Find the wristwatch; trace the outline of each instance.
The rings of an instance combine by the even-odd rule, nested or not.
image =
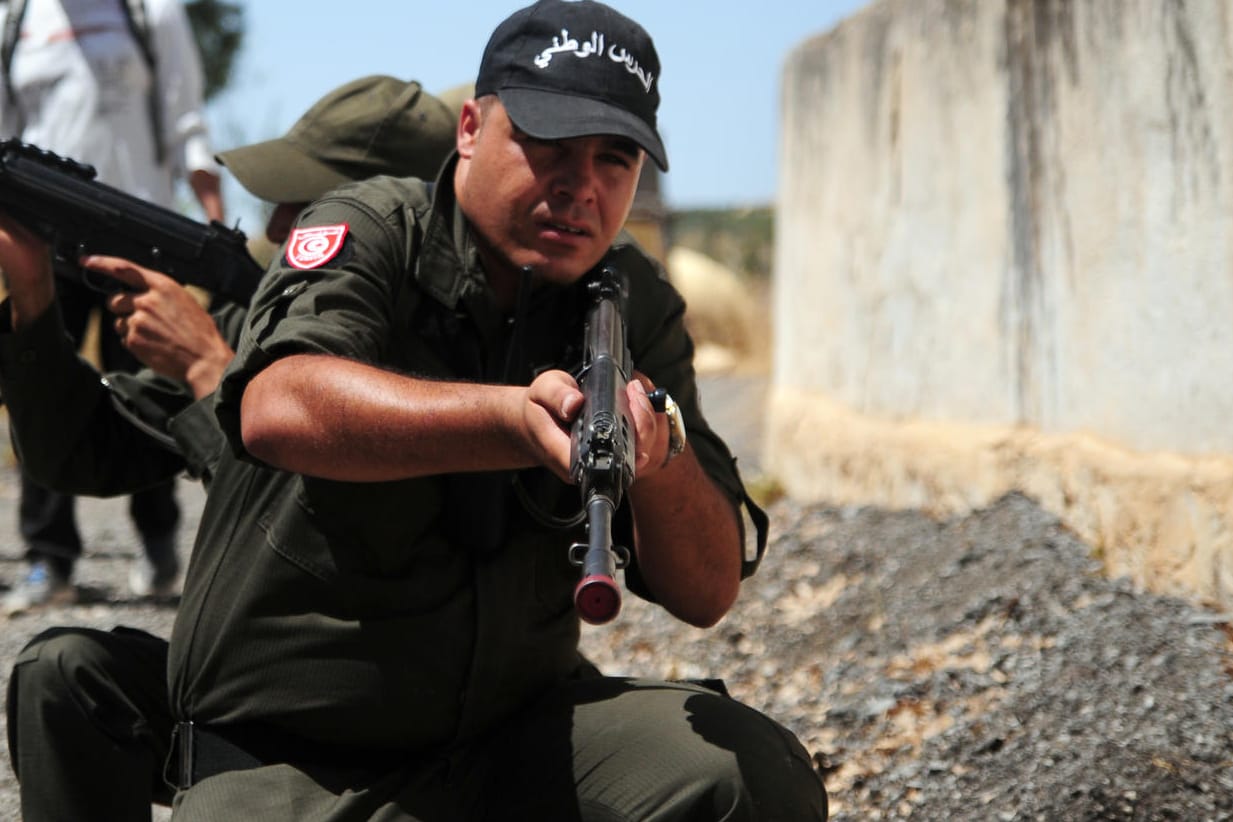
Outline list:
[[[685,450],[686,441],[686,431],[682,415],[679,407],[668,394],[664,401],[664,413],[667,417],[669,432],[668,454],[663,464],[665,465]]]

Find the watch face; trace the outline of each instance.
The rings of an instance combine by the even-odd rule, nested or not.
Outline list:
[[[686,433],[682,415],[678,405],[668,396],[665,403],[665,412],[669,425],[669,459],[678,455],[684,450],[686,442]]]

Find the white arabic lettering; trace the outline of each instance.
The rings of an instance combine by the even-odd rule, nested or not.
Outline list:
[[[547,68],[556,54],[572,54],[581,59],[604,53],[605,38],[604,34],[593,31],[589,39],[581,42],[571,37],[567,29],[562,29],[559,36],[553,37],[551,46],[547,47],[534,58],[534,64],[541,69]],[[644,70],[635,57],[624,48],[614,43],[607,49],[607,55],[611,61],[623,65],[626,71],[637,76],[646,91],[650,93],[654,80],[654,75]]]
[[[535,58],[535,64],[542,69],[546,69],[552,61],[552,55],[564,52],[578,52],[578,41],[570,38],[570,32],[562,28],[560,37],[552,37],[552,44],[548,47]]]
[[[619,57],[615,43],[608,51],[608,56],[612,61],[623,65],[629,73],[637,75],[645,89],[649,93],[654,80],[653,75],[643,70],[634,56],[621,47]]]
[[[548,67],[554,54],[565,52],[577,52],[579,46],[577,41],[570,38],[567,30],[562,28],[560,37],[553,37],[552,45],[539,54],[534,60],[535,64],[542,69]]]
[[[584,58],[593,54],[603,54],[604,35],[593,31],[590,40],[583,43],[581,49],[573,52],[577,57]]]

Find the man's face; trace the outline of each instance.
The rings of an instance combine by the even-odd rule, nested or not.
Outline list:
[[[496,97],[466,104],[461,117],[458,138],[460,159],[455,184],[459,203],[476,230],[484,264],[490,277],[505,276],[529,265],[540,279],[563,284],[575,281],[600,260],[625,222],[631,206],[645,154],[632,140],[613,136],[590,136],[558,140],[540,140],[524,134],[512,122]]]

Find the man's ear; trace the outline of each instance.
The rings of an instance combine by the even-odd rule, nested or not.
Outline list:
[[[475,99],[465,101],[461,109],[456,134],[456,146],[460,157],[469,159],[473,152],[481,126],[482,116],[480,105]]]

